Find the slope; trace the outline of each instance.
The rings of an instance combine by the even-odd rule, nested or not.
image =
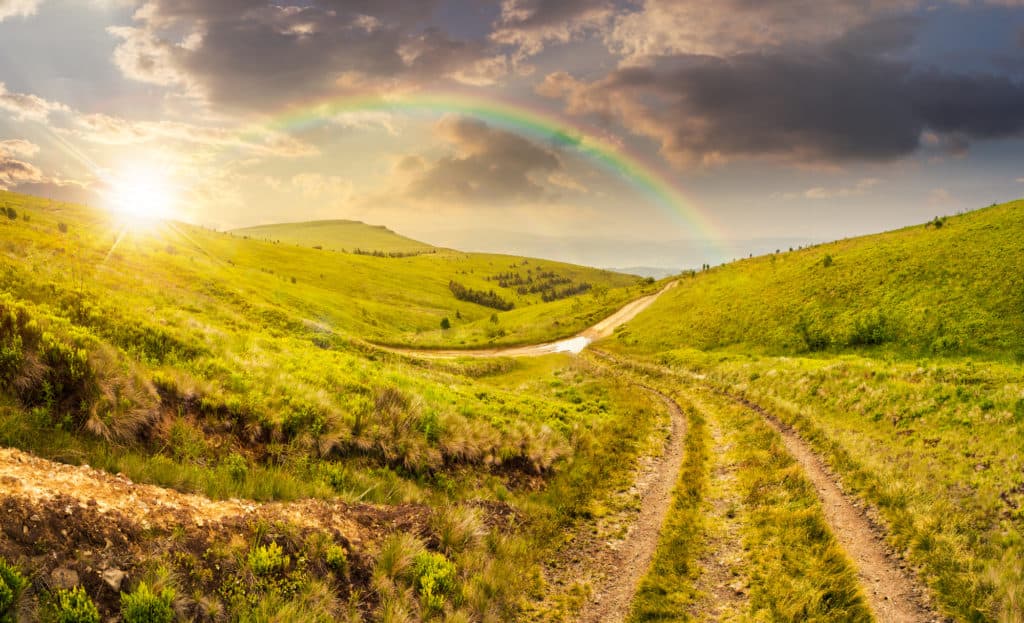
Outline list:
[[[347,220],[322,220],[318,221],[272,224],[235,229],[231,233],[260,240],[273,241],[309,247],[319,247],[330,250],[394,253],[422,253],[432,251],[433,246],[400,235],[383,226],[370,225],[359,221]]]
[[[806,443],[843,493],[856,499],[895,557],[926,584],[937,610],[957,621],[1024,621],[1024,425],[1024,254],[1020,242],[1024,233],[1024,201],[1017,201],[894,231],[741,261],[680,279],[680,284],[597,348],[663,368],[714,393],[728,395],[770,424],[777,421]],[[709,560],[724,554],[710,551]]]
[[[950,356],[973,354],[1009,359],[1024,358],[1024,226],[1024,201],[1017,201],[886,233],[843,240],[795,251],[742,260],[680,280],[680,286],[636,320],[620,340],[640,351],[651,352],[682,346],[778,354],[823,351],[883,352],[900,356]]]

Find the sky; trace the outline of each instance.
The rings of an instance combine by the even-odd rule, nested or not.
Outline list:
[[[414,238],[455,248],[534,255],[601,266],[687,268],[790,247],[891,229],[1024,196],[1024,0],[318,0],[267,2],[252,0],[0,0],[0,188],[225,229],[267,223],[339,218],[382,224]]]

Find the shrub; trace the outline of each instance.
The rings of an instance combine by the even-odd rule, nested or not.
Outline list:
[[[100,623],[101,619],[97,608],[83,587],[79,586],[71,590],[60,590],[54,596],[52,607],[52,622],[57,623]]]
[[[870,346],[879,345],[891,340],[893,331],[889,319],[881,313],[871,313],[856,319],[853,329],[847,341],[849,346]]]
[[[826,254],[823,259],[822,263],[825,268],[831,267],[834,263],[834,261],[831,255],[830,254]]]
[[[248,464],[245,458],[241,455],[237,453],[232,453],[224,460],[223,464],[233,482],[239,483],[244,481],[248,473]]]
[[[456,582],[457,576],[455,565],[440,553],[424,551],[416,555],[413,561],[413,572],[416,587],[426,608],[437,611],[443,609],[446,596],[453,594],[457,586]]]
[[[440,323],[440,326],[442,330],[446,330],[450,329],[451,325],[450,321],[447,317],[443,317]]]
[[[14,610],[21,593],[26,587],[28,583],[18,570],[0,557],[0,623],[14,623],[15,619]]]
[[[124,623],[173,623],[175,617],[172,605],[174,598],[174,591],[170,588],[164,588],[157,594],[143,581],[133,593],[121,593],[121,613]]]
[[[344,547],[332,543],[326,550],[325,555],[325,562],[329,567],[339,574],[344,575],[347,571],[348,566],[347,553]]]
[[[282,548],[276,543],[273,542],[266,546],[256,546],[250,551],[248,559],[249,565],[254,575],[261,576],[265,576],[275,574],[281,572],[290,564],[290,560],[288,556],[284,554]]]
[[[67,233],[68,231],[68,224],[62,222],[58,224],[58,230],[62,233]]]
[[[831,341],[828,335],[821,329],[813,325],[806,317],[801,317],[797,323],[795,329],[809,351],[814,352],[818,352],[827,349]]]
[[[8,207],[4,210],[9,220],[17,220],[18,216],[17,212],[14,208]]]

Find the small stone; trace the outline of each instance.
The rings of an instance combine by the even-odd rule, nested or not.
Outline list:
[[[101,577],[114,591],[120,591],[123,581],[126,576],[126,573],[116,568],[110,568],[102,572]]]
[[[59,567],[52,570],[50,574],[52,582],[55,588],[69,590],[74,588],[79,585],[79,577],[77,571],[63,567]]]

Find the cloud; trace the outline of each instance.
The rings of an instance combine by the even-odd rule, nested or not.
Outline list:
[[[756,157],[803,163],[892,160],[915,153],[927,131],[951,150],[967,148],[973,141],[1020,136],[1024,127],[1024,83],[993,74],[959,74],[912,66],[879,53],[856,49],[867,44],[844,39],[822,48],[736,54],[724,57],[689,55],[665,56],[645,66],[622,67],[594,82],[584,82],[564,73],[549,74],[536,90],[542,95],[564,99],[569,114],[591,114],[620,123],[631,132],[658,141],[663,155],[679,167],[714,164],[738,158]],[[875,38],[869,45],[892,44]]]
[[[421,157],[407,157],[399,161],[396,170],[412,176],[405,192],[406,197],[422,201],[438,201],[468,203],[482,207],[520,201],[541,201],[551,197],[545,182],[550,179],[562,180],[562,164],[555,152],[514,134],[493,128],[481,121],[459,117],[447,117],[437,124],[436,131],[454,150],[454,154],[429,161]]]
[[[42,0],[0,0],[0,21],[13,16],[27,17],[35,14],[39,5]]]
[[[565,43],[590,30],[597,30],[606,25],[614,14],[614,8],[610,0],[504,0],[501,4],[501,14],[491,34],[491,39],[501,44],[517,46],[520,58],[538,53],[550,42]]]
[[[818,200],[835,199],[862,196],[869,193],[873,188],[883,181],[877,178],[862,178],[851,186],[831,187],[824,187],[820,186],[809,188],[801,192],[795,193],[783,193],[776,195],[784,199],[793,199],[800,198],[812,200]]]
[[[609,48],[631,63],[650,57],[672,55],[721,55],[755,51],[784,46],[818,44],[835,39],[850,29],[880,18],[913,8],[919,4],[919,0],[775,0],[771,2],[751,2],[747,0],[645,0],[640,10],[619,15],[605,38]]]
[[[21,157],[31,157],[35,155],[39,152],[39,146],[29,141],[22,139],[10,139],[6,140],[0,140],[0,156]]]
[[[16,120],[46,121],[52,112],[64,112],[69,110],[64,104],[49,101],[32,94],[14,93],[7,90],[4,82],[0,82],[0,109],[11,112]]]
[[[0,155],[0,190],[8,190],[21,184],[33,182],[41,182],[43,178],[42,170],[30,163],[5,156]]]
[[[230,148],[243,150],[255,155],[295,158],[316,155],[320,152],[317,148],[287,134],[271,130],[250,130],[244,133],[237,130],[227,128],[203,126],[176,121],[133,121],[118,117],[98,113],[76,115],[70,128],[61,131],[73,134],[82,139],[93,143],[109,145],[131,145],[167,141],[205,147],[224,149]]]
[[[251,0],[228,0],[220,3],[194,0],[151,0],[134,14],[135,25],[109,29],[122,40],[115,52],[115,61],[125,77],[168,86],[182,86],[188,94],[201,96],[219,105],[248,110],[277,110],[282,106],[351,92],[346,88],[356,76],[360,94],[368,83],[385,89],[391,80],[414,86],[440,80],[473,84],[491,84],[506,72],[503,58],[488,49],[487,42],[456,39],[428,23],[437,1],[403,0],[352,1],[320,0],[297,6],[284,6]]]

